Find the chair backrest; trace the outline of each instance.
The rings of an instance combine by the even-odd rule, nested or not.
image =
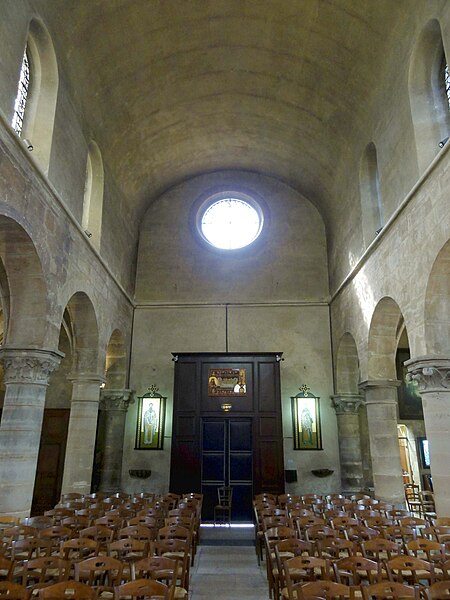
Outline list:
[[[57,556],[50,556],[46,557],[42,557],[30,560],[25,562],[22,568],[22,584],[28,588],[48,583],[55,583],[68,580],[71,568],[71,562],[63,559]]]
[[[110,589],[115,585],[119,585],[121,581],[123,569],[123,564],[121,561],[109,556],[101,556],[88,558],[75,564],[75,580],[85,583],[91,586],[95,586],[106,587]]]
[[[372,584],[381,580],[382,576],[382,563],[360,556],[350,556],[338,560],[333,563],[333,568],[337,582],[352,586],[356,586],[364,584]]]
[[[231,507],[232,503],[233,489],[231,486],[221,486],[217,488],[219,505],[226,507]]]
[[[12,580],[13,571],[14,571],[15,562],[11,560],[5,556],[0,555],[0,580],[4,581],[5,580],[9,581]]]
[[[441,600],[445,598],[450,598],[450,583],[449,579],[444,581],[440,581],[436,582],[430,586],[427,590],[427,597],[431,600]]]
[[[60,548],[60,554],[62,558],[75,562],[97,555],[99,550],[99,544],[95,539],[81,537],[79,538],[75,538],[68,540],[62,542]]]
[[[383,581],[367,586],[361,586],[364,600],[383,600],[385,599],[398,600],[406,598],[412,598],[419,599],[419,592],[418,588],[400,583],[391,581]]]
[[[0,600],[29,600],[30,592],[23,586],[19,584],[8,581],[0,581]]]
[[[324,598],[328,600],[332,598],[337,598],[341,599],[346,598],[350,598],[351,594],[351,590],[349,586],[332,581],[326,580],[320,580],[304,583],[293,587],[297,595],[296,597],[300,600],[305,600],[313,597],[316,598]]]
[[[57,583],[39,590],[39,600],[64,600],[68,599],[79,600],[95,600],[97,596],[96,592],[93,588],[86,584],[71,580]]]
[[[131,598],[136,598],[143,597],[147,600],[154,598],[169,600],[169,587],[161,582],[150,579],[138,579],[115,587],[114,590],[114,600],[128,600]]]
[[[435,577],[434,564],[412,556],[400,555],[389,560],[385,564],[389,579],[392,581],[404,582],[405,578],[407,584],[411,579],[413,584],[419,585],[422,580],[428,579],[429,583],[434,583]]]

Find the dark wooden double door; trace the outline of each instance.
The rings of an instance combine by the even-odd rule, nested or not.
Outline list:
[[[201,491],[204,495],[204,517],[209,519],[214,513],[214,506],[218,500],[217,490],[219,486],[231,486],[233,490],[232,505],[232,521],[252,522],[251,504],[253,491],[253,449],[252,418],[240,417],[221,418],[207,417],[202,419],[201,428]]]
[[[180,353],[175,356],[174,404],[172,442],[170,490],[179,493],[195,491],[204,493],[203,521],[212,521],[214,506],[217,502],[217,488],[221,485],[231,485],[233,489],[233,522],[243,522],[252,520],[252,499],[255,494],[264,491],[280,494],[284,491],[284,479],[279,364],[279,354]],[[214,369],[239,369],[245,373],[245,394],[230,396],[212,393],[207,384]],[[221,407],[225,402],[232,405],[230,411],[225,413]]]

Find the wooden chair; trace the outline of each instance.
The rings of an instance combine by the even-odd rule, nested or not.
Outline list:
[[[145,598],[145,600],[151,600],[155,599],[162,600],[171,600],[169,593],[169,587],[165,584],[161,582],[148,579],[139,579],[114,587],[114,600],[131,600],[141,598]]]
[[[283,561],[283,569],[286,582],[296,583],[300,582],[314,581],[318,579],[327,580],[334,578],[329,561],[327,560],[312,556],[296,556],[294,557]]]
[[[133,564],[133,579],[145,579],[149,578],[164,583],[170,587],[170,598],[176,600],[186,600],[188,596],[188,592],[182,585],[185,579],[185,573],[181,561],[167,557],[155,556],[149,556]]]
[[[156,556],[160,556],[167,557],[172,559],[179,560],[184,574],[184,579],[180,585],[189,591],[189,586],[190,564],[191,560],[190,553],[190,548],[187,541],[173,538],[168,538],[170,539],[158,540],[152,543],[153,551]]]
[[[53,526],[53,521],[52,517],[41,515],[37,515],[39,516],[28,517],[24,519],[23,524],[29,526],[33,527],[39,530]]]
[[[277,599],[280,594],[280,590],[286,587],[283,564],[284,560],[303,555],[310,556],[313,554],[313,547],[311,543],[297,538],[287,538],[289,539],[280,540],[275,543],[273,548],[275,557],[275,560],[270,556],[272,568],[271,579],[269,583],[269,590],[274,590],[274,598]]]
[[[27,538],[13,541],[11,547],[11,559],[17,562],[22,561],[29,560],[43,556],[50,556],[53,546],[51,541],[34,537],[35,538]]]
[[[0,600],[29,600],[30,596],[30,592],[24,587],[18,583],[14,583],[10,581],[0,581]]]
[[[12,515],[1,515],[0,518],[0,538],[2,534],[2,533],[5,529],[10,528],[16,525],[19,525],[20,521],[20,518]]]
[[[421,502],[422,510],[422,516],[429,521],[431,521],[436,518],[436,510],[433,492],[428,490],[424,490],[419,492],[419,497]]]
[[[352,598],[352,591],[350,587],[333,581],[327,580],[322,581],[321,580],[301,584],[297,583],[288,587],[288,596],[289,600],[304,600],[321,599],[330,600],[335,598],[340,600]]]
[[[348,528],[345,533],[347,538],[359,544],[360,543],[365,540],[377,538],[380,534],[378,530],[362,525],[353,525]]]
[[[72,531],[73,535],[71,536],[72,538],[79,534],[80,531],[90,526],[90,521],[89,517],[85,516],[77,515],[72,515],[74,516],[63,518],[60,525],[70,528]]]
[[[65,541],[73,537],[73,532],[71,528],[65,527],[60,525],[56,525],[51,527],[42,529],[39,532],[39,537],[44,540],[49,540],[52,545],[51,553],[59,552],[61,542]]]
[[[81,537],[79,538],[75,538],[62,542],[60,548],[60,555],[63,559],[68,560],[73,563],[79,562],[86,559],[97,555],[99,551],[99,544],[95,539]]]
[[[385,563],[386,570],[389,580],[405,584],[425,587],[434,583],[436,578],[433,563],[411,556],[400,555],[391,559]]]
[[[108,546],[108,555],[122,562],[124,566],[124,572],[126,566],[126,574],[129,575],[128,579],[131,579],[131,571],[133,563],[147,556],[149,551],[149,547],[148,542],[130,538],[124,538],[111,542]]]
[[[376,561],[359,556],[350,556],[333,562],[333,568],[335,575],[336,582],[351,586],[370,585],[382,580],[382,564]]]
[[[408,554],[435,564],[444,563],[446,559],[445,546],[444,544],[424,538],[418,538],[407,543],[407,548]]]
[[[97,542],[99,546],[99,552],[107,552],[107,547],[109,543],[113,541],[115,530],[108,527],[108,526],[100,524],[91,526],[85,529],[80,530],[80,537],[85,538],[89,538]]]
[[[0,556],[0,581],[11,581],[13,574],[15,565],[15,561],[10,559],[5,556]]]
[[[132,525],[120,529],[117,533],[117,539],[130,538],[136,539],[141,541],[145,541],[149,546],[151,541],[155,540],[157,536],[157,530],[145,526],[139,525]]]
[[[423,515],[422,504],[419,493],[420,489],[419,485],[415,484],[406,484],[404,485],[406,503],[408,510],[411,514],[418,514],[420,518]]]
[[[294,525],[298,532],[299,537],[306,539],[305,532],[307,528],[318,525],[318,526],[322,525],[326,525],[325,519],[322,518],[315,515],[308,516],[304,516],[294,519]]]
[[[318,556],[322,558],[327,558],[331,560],[338,560],[338,559],[355,555],[357,550],[355,543],[349,540],[341,538],[327,538],[322,540],[318,540],[316,544]]]
[[[97,593],[95,589],[86,584],[71,580],[63,581],[39,590],[39,600],[97,600]]]
[[[71,562],[55,556],[50,556],[33,559],[26,562],[21,569],[22,585],[27,588],[30,592],[52,585],[61,581],[67,581],[70,575],[71,567]]]
[[[86,559],[75,564],[75,580],[79,582],[84,583],[94,588],[99,596],[105,592],[113,592],[115,586],[122,585],[123,563],[117,559],[107,556],[98,556]]]
[[[446,600],[450,598],[450,580],[446,580],[444,581],[440,581],[436,582],[430,586],[426,591],[426,597],[430,600]]]
[[[60,508],[55,508],[51,510],[44,512],[44,516],[48,516],[52,518],[53,522],[53,525],[60,525],[63,518],[74,516],[76,510],[67,508],[59,507]]]
[[[450,517],[437,517],[432,520],[432,524],[435,526],[449,526],[450,528]]]
[[[16,540],[34,537],[38,537],[38,530],[33,527],[19,524],[12,527],[6,528],[3,532],[3,540],[10,544],[11,542]]]
[[[400,545],[405,553],[407,553],[407,543],[417,538],[416,530],[410,527],[402,526],[399,525],[395,526],[388,527],[383,530],[383,536],[387,539],[394,541]]]
[[[107,528],[115,532],[122,528],[126,519],[116,515],[111,516],[106,516],[100,517],[94,520],[94,526],[102,526]]]
[[[232,506],[233,488],[229,486],[221,486],[217,488],[218,499],[218,503],[214,507],[214,524],[222,523],[231,524]]]
[[[366,540],[360,543],[361,552],[364,557],[378,561],[389,560],[395,556],[401,554],[402,548],[399,544],[394,541],[383,538],[373,538],[375,539]]]
[[[383,581],[367,586],[362,586],[361,589],[364,600],[402,600],[406,598],[414,598],[415,600],[419,600],[419,590],[415,587],[396,582],[388,581]]]

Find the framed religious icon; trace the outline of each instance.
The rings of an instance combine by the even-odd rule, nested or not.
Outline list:
[[[138,411],[135,449],[156,450],[163,449],[165,412],[165,406],[166,398],[159,394],[156,386],[152,385],[147,393],[138,398]]]
[[[300,389],[300,393],[294,397],[291,397],[292,406],[293,430],[294,450],[322,450],[321,430],[319,397],[315,396],[305,384]]]

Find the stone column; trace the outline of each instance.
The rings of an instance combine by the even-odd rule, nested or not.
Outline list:
[[[99,403],[100,387],[104,381],[104,377],[94,374],[81,374],[70,378],[73,384],[69,425],[62,488],[62,494],[73,492],[78,492],[83,494],[90,493],[94,455]]]
[[[408,360],[405,364],[408,370],[409,379],[417,381],[422,398],[425,426],[429,447],[432,479],[435,498],[436,509],[438,516],[450,516],[450,365],[450,359],[445,357],[428,355]]]
[[[133,394],[132,390],[118,390],[102,389],[100,396],[100,417],[102,421],[103,442],[99,449],[103,452],[103,464],[100,476],[99,491],[105,492],[109,494],[119,492],[121,487],[121,480],[124,434],[126,418],[126,414]]]
[[[360,383],[360,389],[364,390],[369,429],[369,436],[375,492],[376,498],[393,504],[398,507],[404,507],[405,499],[399,448],[397,424],[397,389],[400,384],[397,380],[373,380]]]
[[[50,375],[58,366],[64,354],[56,351],[33,349],[21,349],[5,348],[0,351],[0,357],[4,365],[4,379],[6,388],[0,430],[0,514],[9,514],[23,518],[29,515],[31,509],[39,450],[46,392]]]
[[[341,470],[341,483],[343,492],[360,492],[364,486],[359,417],[359,409],[363,402],[362,396],[355,394],[345,394],[344,393],[331,396],[337,417],[339,447]]]

